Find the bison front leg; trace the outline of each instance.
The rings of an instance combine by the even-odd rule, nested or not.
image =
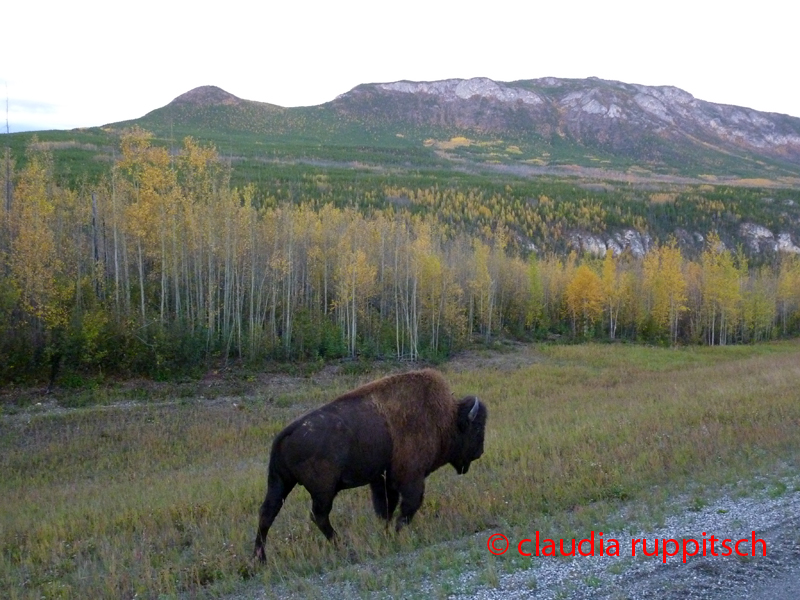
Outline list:
[[[332,507],[333,495],[325,494],[312,495],[312,519],[329,541],[336,542],[337,535],[330,522],[329,517]]]
[[[419,479],[403,485],[399,489],[402,499],[400,505],[400,514],[397,519],[396,526],[396,531],[400,531],[402,527],[410,523],[414,515],[422,504],[424,493],[424,479]]]
[[[281,509],[286,498],[296,484],[292,481],[288,482],[284,481],[279,475],[270,473],[268,480],[268,487],[265,499],[260,508],[259,515],[259,526],[255,541],[254,555],[260,562],[264,563],[266,559],[264,546],[268,532],[275,518]]]
[[[399,499],[399,492],[387,483],[385,478],[381,477],[380,479],[371,483],[372,498],[374,510],[379,517],[387,521],[387,527],[391,520],[397,506]]]

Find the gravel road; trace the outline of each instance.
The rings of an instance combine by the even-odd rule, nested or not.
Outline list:
[[[450,597],[460,600],[484,600],[504,598],[577,600],[600,599],[639,599],[778,600],[800,599],[800,480],[795,478],[784,482],[780,490],[757,497],[738,498],[724,497],[699,510],[688,509],[666,520],[663,527],[649,531],[605,533],[603,538],[620,540],[620,557],[578,557],[567,562],[559,559],[538,559],[532,568],[500,576],[497,587],[473,589],[468,593]],[[662,556],[631,558],[631,539],[647,538],[651,552],[654,539],[703,538],[703,531],[718,538],[747,539],[740,549],[750,554],[753,535],[766,543],[766,556],[761,556],[760,545],[756,545],[758,557],[706,556],[689,556],[684,564],[680,554],[663,562]],[[476,575],[468,572],[461,579],[465,585]],[[513,539],[509,551],[517,551]],[[689,542],[688,551],[694,550]],[[715,549],[721,550],[718,541]]]

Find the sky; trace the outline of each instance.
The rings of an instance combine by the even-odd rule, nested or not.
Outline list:
[[[10,0],[0,5],[0,91],[8,102],[7,121],[11,131],[89,127],[139,117],[195,87],[214,84],[239,97],[286,106],[311,106],[329,101],[362,83],[482,77],[503,81],[548,77],[581,78],[593,76],[630,83],[676,86],[703,100],[800,117],[799,41],[797,28],[800,6],[786,0],[728,1],[528,0],[477,2],[428,0],[226,1],[205,4],[179,1]]]

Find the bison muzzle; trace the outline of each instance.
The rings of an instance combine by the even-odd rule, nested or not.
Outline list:
[[[410,522],[423,500],[425,476],[449,462],[459,474],[467,473],[471,462],[482,456],[487,407],[472,395],[456,401],[441,374],[434,370],[427,369],[388,376],[351,391],[295,420],[279,433],[273,441],[269,463],[266,498],[261,506],[254,554],[261,562],[266,561],[264,546],[267,534],[286,497],[297,484],[304,486],[312,497],[312,520],[330,541],[337,535],[328,518],[334,498],[340,490],[370,484],[375,512],[389,524],[399,501],[400,511],[396,523],[397,531]]]

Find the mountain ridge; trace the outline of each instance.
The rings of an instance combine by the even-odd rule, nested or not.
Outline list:
[[[139,124],[163,137],[196,133],[219,139],[225,135],[252,135],[273,146],[299,144],[314,146],[413,149],[431,148],[431,158],[466,160],[473,163],[600,166],[610,164],[623,169],[634,167],[672,175],[730,175],[740,177],[800,176],[800,118],[700,100],[685,90],[672,86],[648,86],[594,78],[582,79],[545,78],[502,82],[480,77],[419,82],[407,80],[359,85],[325,103],[316,106],[291,108],[239,98],[215,86],[201,86],[180,95],[168,104],[137,119],[106,125],[111,130]],[[467,140],[453,148],[449,141],[455,138]],[[509,151],[500,151],[497,146],[501,141]]]
[[[580,80],[549,78],[517,81],[509,84],[485,78],[453,79],[432,82],[414,82],[406,81],[360,85],[331,102],[342,112],[380,114],[380,104],[389,107],[384,113],[386,117],[423,122],[444,124],[491,133],[525,132],[545,138],[556,136],[573,140],[578,143],[657,159],[660,149],[648,147],[644,138],[652,136],[665,142],[695,145],[711,144],[723,152],[753,152],[800,163],[800,118],[730,105],[717,104],[697,99],[688,92],[672,86],[647,86],[593,78]]]
[[[467,98],[472,96],[463,94],[463,89],[474,89],[480,94],[482,82],[493,88],[509,89],[534,84],[555,88],[571,84],[593,82],[633,87],[642,91],[653,90],[660,90],[664,93],[681,97],[686,101],[697,101],[718,106],[795,119],[800,119],[790,114],[771,111],[762,111],[744,106],[726,103],[717,103],[697,98],[689,92],[673,85],[657,85],[653,86],[605,79],[594,76],[585,78],[568,78],[546,77],[505,82],[485,77],[463,78],[451,78],[439,80],[412,80],[406,79],[389,82],[362,83],[336,96],[333,100],[316,105],[293,107],[285,107],[265,101],[241,98],[215,85],[205,85],[196,87],[174,98],[169,104],[229,104],[254,103],[284,109],[317,107],[325,105],[340,99],[363,87],[376,87],[388,90],[407,91],[426,91],[459,87],[460,97]],[[537,105],[541,99],[528,102]]]

